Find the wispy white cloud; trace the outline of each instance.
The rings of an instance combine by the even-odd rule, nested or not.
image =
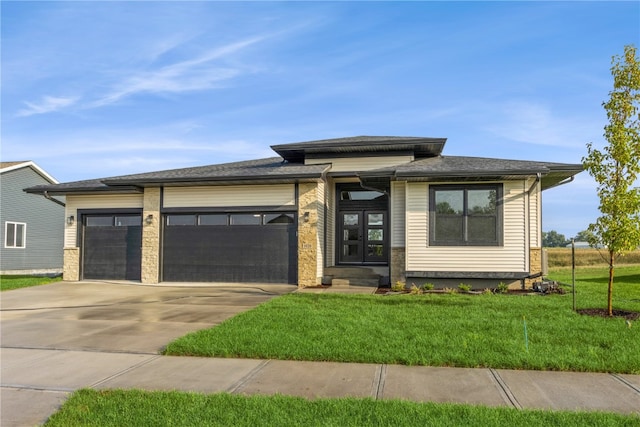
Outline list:
[[[50,113],[58,111],[71,106],[78,102],[79,97],[65,97],[43,96],[39,102],[29,102],[25,101],[24,103],[28,108],[19,110],[17,114],[18,117],[25,117],[40,114]]]
[[[121,82],[114,85],[114,90],[87,105],[88,108],[94,108],[116,103],[124,98],[143,93],[152,93],[156,94],[169,93],[178,93],[210,89],[221,86],[223,81],[227,81],[241,74],[243,70],[240,66],[228,67],[218,65],[216,61],[221,60],[263,40],[269,36],[257,36],[210,50],[195,58],[175,63],[162,67],[157,70],[135,72]]]
[[[555,112],[551,107],[535,102],[510,101],[493,108],[487,109],[491,116],[484,127],[486,131],[506,139],[529,144],[573,148],[582,148],[586,142],[601,134],[602,125],[588,117],[575,118]]]

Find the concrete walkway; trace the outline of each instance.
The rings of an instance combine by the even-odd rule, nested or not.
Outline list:
[[[54,413],[73,391],[82,388],[104,389],[109,388],[194,391],[207,393],[226,392],[241,394],[282,394],[310,398],[353,397],[463,403],[505,407],[604,411],[640,414],[640,375],[613,375],[607,374],[397,366],[393,365],[236,359],[172,357],[157,355],[166,343],[189,332],[213,326],[228,318],[279,295],[296,291],[292,285],[212,285],[178,284],[150,286],[128,283],[59,282],[52,284],[2,293],[0,363],[0,425],[21,427],[41,424]],[[375,289],[363,287],[323,288],[307,288],[303,292],[373,293]]]
[[[1,415],[0,423],[3,427],[39,425],[58,409],[71,392],[80,388],[109,389],[181,390],[207,393],[226,392],[248,395],[257,394],[282,394],[309,398],[366,397],[377,399],[404,399],[416,401],[453,402],[493,406],[563,410],[607,411],[640,414],[640,375],[620,375],[597,373],[583,373],[403,366],[391,365],[241,359],[173,357],[151,354],[41,349],[1,348],[2,364]]]

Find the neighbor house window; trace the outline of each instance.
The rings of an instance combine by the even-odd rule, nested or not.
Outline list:
[[[26,223],[10,222],[6,221],[5,224],[5,248],[25,248],[26,244]]]
[[[502,244],[502,185],[443,185],[430,187],[430,211],[429,244],[436,246],[498,246]]]

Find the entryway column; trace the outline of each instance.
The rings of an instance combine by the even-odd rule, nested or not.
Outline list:
[[[318,276],[318,248],[319,240],[318,223],[319,217],[318,213],[322,206],[318,199],[318,183],[300,183],[298,189],[298,287],[316,286],[320,280]]]
[[[141,283],[155,284],[159,282],[160,256],[160,231],[161,223],[160,210],[161,188],[145,188],[144,192],[142,224],[142,248]]]

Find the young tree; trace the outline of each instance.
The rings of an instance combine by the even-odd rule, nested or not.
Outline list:
[[[640,188],[634,186],[640,174],[640,116],[638,112],[640,101],[640,63],[634,46],[625,46],[623,56],[613,56],[611,72],[614,82],[609,100],[603,104],[610,122],[604,127],[604,136],[608,143],[601,152],[593,147],[591,143],[587,144],[588,155],[582,159],[584,167],[594,178],[597,183],[597,193],[599,197],[601,216],[587,229],[594,234],[589,243],[593,246],[600,244],[607,248],[607,259],[609,266],[608,299],[608,314],[612,316],[612,299],[615,263],[617,258],[626,252],[636,249],[640,244]]]

